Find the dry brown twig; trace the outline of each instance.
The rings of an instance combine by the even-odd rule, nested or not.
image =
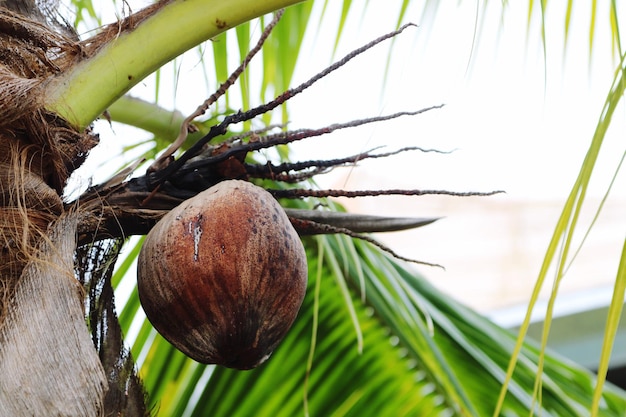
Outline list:
[[[236,81],[255,55],[260,51],[267,38],[278,23],[284,12],[284,8],[275,13],[273,20],[268,24],[262,33],[256,45],[249,52],[243,61],[239,66],[219,88],[207,99],[190,115],[185,119],[181,126],[179,134],[172,144],[166,150],[162,155],[160,155],[148,169],[149,172],[153,172],[164,167],[172,155],[182,146],[188,135],[188,133],[198,131],[191,124],[196,118],[204,115],[208,108],[218,100]]]

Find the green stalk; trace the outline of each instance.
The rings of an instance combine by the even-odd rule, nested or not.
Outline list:
[[[622,315],[623,308],[626,289],[626,241],[625,239],[622,251],[621,260],[618,269],[617,277],[614,286],[612,301],[610,305],[606,323],[605,331],[600,360],[597,374],[598,378],[594,392],[591,413],[592,417],[598,416],[603,393],[603,388],[608,370],[611,354],[614,347],[614,343],[620,319]]]
[[[83,61],[48,84],[45,95],[45,108],[61,116],[75,128],[82,130],[94,120],[108,107],[131,88],[153,72],[177,56],[205,41],[237,25],[278,9],[300,2],[302,0],[266,0],[261,2],[252,0],[174,0],[161,8],[131,31],[122,33],[103,47],[92,57]]]
[[[154,103],[149,102],[126,95],[121,97],[109,106],[107,110],[112,121],[118,122],[141,129],[161,138],[169,139],[176,138],[180,131],[181,126],[186,117],[179,111],[171,111],[161,107]]]

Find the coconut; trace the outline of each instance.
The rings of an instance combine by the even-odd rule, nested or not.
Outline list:
[[[160,334],[177,348],[196,361],[240,369],[249,369],[257,366],[266,360],[284,337],[295,319],[304,297],[307,278],[306,254],[299,237],[281,206],[266,190],[244,181],[228,180],[216,185],[177,206],[159,221],[147,236],[138,259],[138,284],[139,298],[148,318]]]

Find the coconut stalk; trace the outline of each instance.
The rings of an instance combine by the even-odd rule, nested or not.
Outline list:
[[[77,130],[83,130],[107,108],[131,88],[157,69],[181,54],[231,28],[265,14],[297,3],[302,0],[269,0],[260,2],[248,0],[165,0],[128,17],[118,24],[114,24],[85,43],[88,50],[93,50],[92,56],[71,67],[68,71],[54,78],[46,88],[44,107],[62,117]]]

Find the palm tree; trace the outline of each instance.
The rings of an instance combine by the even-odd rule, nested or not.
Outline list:
[[[257,117],[272,123],[269,111],[285,102],[268,100],[269,91],[287,91],[312,3],[290,6],[263,46],[262,100],[273,105],[253,106],[249,89],[241,88],[244,113],[212,107],[204,122],[196,122],[197,133],[188,133],[185,116],[124,95],[127,90],[176,56],[211,38],[218,80],[227,80],[225,30],[234,28],[243,61],[249,56],[250,20],[296,2],[273,0],[260,6],[245,1],[177,0],[156,3],[82,40],[51,10],[23,2],[5,2],[9,9],[2,10],[1,131],[6,150],[2,165],[3,215],[2,287],[4,292],[0,327],[0,410],[2,415],[85,415],[106,414],[143,415],[153,410],[161,415],[479,415],[589,415],[623,415],[626,409],[626,393],[603,382],[607,361],[603,358],[600,377],[545,351],[545,347],[526,342],[437,291],[424,278],[368,238],[353,241],[351,230],[364,219],[340,216],[341,206],[330,203],[329,217],[345,219],[331,233],[303,237],[309,264],[309,281],[306,299],[290,332],[268,362],[249,372],[199,364],[183,355],[161,337],[143,317],[135,284],[121,310],[115,312],[113,288],[126,285],[142,240],[125,241],[129,234],[145,234],[169,209],[194,193],[183,187],[157,188],[183,167],[199,142],[250,132]],[[97,139],[88,126],[104,112],[113,120],[139,127],[154,136],[144,157],[155,158],[176,136],[181,137],[177,162],[126,180],[143,163],[132,164],[69,203],[61,198],[69,174],[80,166]],[[568,246],[601,141],[624,90],[622,61],[580,176],[559,220],[538,285],[539,289],[563,236],[566,243],[559,265],[566,265]],[[307,200],[290,199],[293,218],[301,219],[317,201],[312,193]],[[90,2],[76,2],[78,17],[95,16]],[[615,293],[623,295],[626,268],[623,255]],[[287,186],[265,181],[280,197],[294,188]],[[129,352],[122,343],[122,334],[135,333]],[[623,300],[616,296],[611,317],[618,317]],[[114,268],[123,245],[129,246],[128,253]],[[133,357],[139,362],[139,377],[135,373]],[[282,157],[288,160],[288,152],[279,146]],[[242,123],[242,130],[226,129]]]

